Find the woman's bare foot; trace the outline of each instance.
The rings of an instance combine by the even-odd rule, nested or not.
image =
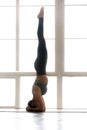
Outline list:
[[[43,6],[40,10],[40,11],[37,17],[39,18],[43,18],[44,16],[44,8]]]

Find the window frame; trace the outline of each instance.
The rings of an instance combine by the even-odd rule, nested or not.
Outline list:
[[[64,0],[55,0],[55,6],[56,4],[55,9],[55,72],[48,72],[47,75],[50,76],[56,76],[57,78],[57,108],[59,109],[63,108],[62,99],[62,87],[63,77],[67,77],[74,76],[72,77],[81,76],[81,77],[86,76],[87,78],[87,72],[65,72],[64,69],[64,5],[65,7],[64,2]],[[36,75],[35,72],[20,72],[19,69],[19,14],[20,16],[19,11],[19,0],[16,0],[16,72],[0,72],[0,78],[14,78],[16,79],[16,83],[15,98],[15,106],[11,107],[14,108],[20,108],[20,97],[19,99],[20,95],[20,77],[25,76],[34,76]]]
[[[24,6],[19,4],[19,1],[21,0],[16,0],[16,5],[12,6],[14,5],[11,6],[11,5],[0,6],[3,7],[16,7],[16,40],[15,38],[16,42],[16,71],[14,72],[0,72],[0,78],[8,78],[6,79],[14,78],[16,82],[15,85],[16,85],[15,90],[15,106],[10,106],[12,107],[6,106],[0,106],[0,108],[12,108],[19,109],[20,107],[20,78],[26,76],[24,77],[31,76],[36,76],[36,73],[34,72],[25,72],[19,71],[19,46],[20,48],[19,43],[19,39],[20,41],[19,34],[19,24],[20,10],[19,10],[21,5],[21,7],[27,7],[29,6],[25,5]],[[56,73],[54,72],[48,72],[47,75],[50,76],[56,76]],[[15,40],[13,39],[1,39],[4,40]],[[44,5],[47,6],[49,5]],[[22,40],[24,40],[23,38]]]

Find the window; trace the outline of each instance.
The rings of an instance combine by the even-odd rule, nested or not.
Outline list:
[[[5,78],[1,78],[0,81],[0,100],[1,98],[0,102],[0,106],[3,107],[14,107],[15,105],[15,79],[10,78],[10,79]]]
[[[68,72],[86,72],[87,70],[87,63],[86,59],[87,53],[86,49],[87,47],[87,39],[81,39],[77,38],[79,39],[65,39],[65,71]]]
[[[44,96],[48,108],[57,108],[57,79],[56,75],[51,73],[55,73],[55,0],[49,1],[51,0],[46,0],[42,2],[41,0],[34,1],[32,0],[4,0],[2,1],[0,0],[0,19],[1,17],[0,24],[0,75],[0,96],[2,100],[0,100],[0,107],[21,108],[25,108],[29,99],[30,101],[32,97],[32,86],[36,75],[34,67],[34,62],[36,57],[38,44],[37,33],[38,21],[37,16],[39,12],[41,6],[44,6],[45,10],[45,14],[44,25],[45,26],[44,33],[45,38],[47,43],[48,53],[48,57],[47,71],[49,74],[48,79],[49,77],[49,83],[48,88],[49,90],[48,95]],[[50,97],[52,94],[56,96],[53,97],[54,103],[49,102]],[[5,100],[4,96],[8,97]]]
[[[87,75],[87,63],[86,59],[87,53],[86,55],[87,41],[87,20],[86,16],[87,10],[87,1],[85,0],[65,0],[64,11],[65,18],[64,21],[64,74],[62,84],[63,82],[62,91],[62,102],[63,108],[87,108],[86,99],[87,98],[86,95],[87,87],[86,89]]]
[[[2,107],[6,108],[11,107],[11,108],[15,107],[16,102],[15,98],[16,82],[16,78],[13,76],[8,74],[8,73],[15,72],[16,70],[16,1],[14,0],[7,0],[9,1],[5,0],[0,0],[0,107]]]
[[[9,72],[16,71],[16,45],[15,40],[9,40],[11,39],[7,40],[0,40],[0,71],[3,72]]]
[[[87,108],[87,102],[86,104],[87,95],[86,90],[87,92],[87,77],[64,77],[63,80],[63,107],[66,108]]]
[[[36,57],[37,51],[38,42],[37,35],[37,30],[38,22],[37,15],[39,11],[41,6],[44,6],[45,10],[44,29],[44,34],[46,41],[48,52],[47,72],[48,76],[48,92],[44,97],[46,104],[47,108],[87,108],[86,98],[87,98],[86,94],[86,90],[87,82],[86,84],[87,76],[87,60],[86,62],[87,48],[87,20],[86,16],[87,12],[87,0],[43,0],[45,1],[40,0],[34,1],[36,0],[0,0],[0,100],[0,107],[11,108],[25,108],[28,102],[32,97],[31,89],[36,75],[34,67],[34,62]],[[8,98],[5,100],[4,95]]]
[[[75,3],[78,7],[78,5],[82,5],[85,4],[86,6],[87,2],[86,0],[65,0],[65,5],[75,5]]]

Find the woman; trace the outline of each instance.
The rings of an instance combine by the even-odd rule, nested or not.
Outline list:
[[[37,34],[39,43],[38,44],[37,57],[35,61],[34,65],[36,72],[37,76],[34,83],[32,88],[33,98],[32,100],[28,102],[28,106],[26,107],[26,111],[31,112],[29,111],[36,112],[44,112],[46,110],[45,105],[44,99],[43,99],[42,95],[44,95],[47,91],[47,87],[48,79],[46,73],[47,56],[47,51],[46,44],[43,33],[43,29],[44,15],[44,9],[43,6],[40,10],[39,14],[38,15],[39,22],[38,27]]]

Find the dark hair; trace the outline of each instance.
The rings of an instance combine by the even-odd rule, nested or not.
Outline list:
[[[32,108],[36,108],[35,102],[37,101],[35,100],[31,100],[28,102],[28,106]]]

